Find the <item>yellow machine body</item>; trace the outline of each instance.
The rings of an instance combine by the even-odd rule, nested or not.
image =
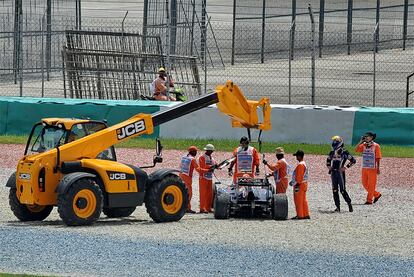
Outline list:
[[[118,194],[139,193],[143,186],[137,176],[137,171],[129,166],[115,161],[100,159],[96,157],[103,151],[120,142],[145,134],[152,134],[154,130],[155,115],[140,113],[122,122],[70,142],[65,143],[41,153],[30,154],[21,158],[17,165],[16,178],[16,187],[17,197],[22,204],[53,205],[57,204],[59,185],[66,174],[62,167],[66,164],[73,163],[84,171],[98,177],[105,192],[111,194]],[[216,103],[219,110],[231,117],[233,127],[254,128],[267,131],[271,128],[270,113],[271,108],[268,99],[264,98],[259,101],[246,100],[239,88],[230,81],[223,86],[218,86],[215,91],[210,97]],[[54,118],[46,118],[41,120],[44,126],[54,126],[67,130],[78,124],[88,123],[90,120],[80,119]],[[193,111],[205,106],[183,102],[183,108],[193,106]],[[170,108],[172,113],[180,110],[179,106]],[[258,109],[262,110],[261,122],[258,113]],[[169,121],[165,119],[161,122]]]

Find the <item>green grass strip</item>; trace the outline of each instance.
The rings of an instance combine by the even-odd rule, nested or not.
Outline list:
[[[201,149],[208,143],[213,143],[217,151],[233,151],[238,144],[238,140],[212,139],[183,139],[161,138],[161,141],[164,149],[169,149],[186,150],[189,146],[194,145]],[[330,144],[311,144],[289,143],[262,142],[262,152],[267,153],[273,153],[276,147],[283,147],[286,153],[294,153],[296,150],[301,149],[307,154],[327,155],[331,149]],[[381,146],[383,157],[389,157],[414,158],[414,147],[387,145],[383,145]],[[136,138],[116,145],[117,147],[151,149],[155,149],[155,140],[147,138]],[[0,136],[0,144],[26,144],[27,136]],[[355,154],[353,148],[355,147],[346,146],[351,153]],[[258,149],[258,144],[254,143],[253,145]]]

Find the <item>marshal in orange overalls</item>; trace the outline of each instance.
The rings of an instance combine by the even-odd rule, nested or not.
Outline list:
[[[354,149],[358,152],[362,153],[362,183],[364,187],[367,192],[367,199],[365,204],[372,204],[373,200],[375,203],[381,195],[376,189],[379,161],[382,157],[380,145],[372,141],[370,147],[365,143],[361,143]]]
[[[213,195],[212,172],[210,172],[211,167],[216,164],[216,163],[212,157],[206,154],[201,155],[198,160],[199,165],[201,170],[207,170],[207,172],[199,174],[199,186],[200,208],[200,213],[207,213],[212,211]]]
[[[288,168],[289,166],[287,162],[283,157],[282,159],[278,160],[276,164],[267,164],[267,165],[271,171],[272,169],[275,181],[276,187],[276,192],[277,194],[282,193],[286,193],[289,181],[288,180]]]
[[[187,187],[189,199],[188,202],[188,206],[187,211],[195,213],[191,210],[192,188],[192,183],[193,171],[195,170],[200,174],[207,172],[209,171],[205,170],[202,170],[197,163],[195,158],[196,152],[195,153],[195,155],[191,155],[190,153],[195,150],[190,147],[189,150],[189,154],[186,155],[181,158],[180,169],[180,173],[179,175]],[[191,148],[193,150],[191,151],[190,150]]]
[[[292,175],[292,179],[291,184],[294,188],[294,199],[296,210],[297,216],[291,219],[310,219],[308,204],[306,195],[308,184],[308,169],[305,162],[303,160],[304,153],[300,149],[293,155],[297,156],[299,163],[296,167]]]

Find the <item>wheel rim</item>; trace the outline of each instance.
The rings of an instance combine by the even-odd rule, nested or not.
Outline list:
[[[32,205],[26,205],[27,209],[31,212],[34,213],[38,213],[44,210],[46,206],[41,205],[37,205],[36,204]]]
[[[83,189],[78,192],[73,199],[73,208],[75,215],[81,218],[87,218],[89,217],[95,212],[96,208],[97,201],[94,193],[91,191],[87,189]]]
[[[162,206],[164,211],[169,214],[174,214],[178,212],[182,207],[183,203],[183,197],[182,192],[178,186],[174,185],[169,185],[164,191],[162,195],[161,200]]]

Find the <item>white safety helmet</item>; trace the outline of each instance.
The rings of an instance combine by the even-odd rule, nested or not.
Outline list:
[[[205,151],[215,151],[215,148],[213,144],[207,144],[204,148]]]

